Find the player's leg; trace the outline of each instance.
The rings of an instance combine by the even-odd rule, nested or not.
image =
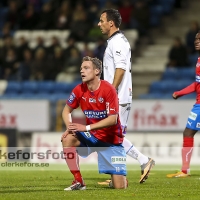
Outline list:
[[[123,189],[127,188],[127,185],[126,176],[113,174],[111,176],[112,184],[113,188],[118,189]]]
[[[177,173],[173,174],[169,174],[166,176],[170,178],[173,177],[179,178],[184,177],[188,177],[190,174],[190,162],[193,150],[194,142],[194,136],[198,130],[200,130],[199,122],[200,120],[200,105],[197,105],[196,103],[192,109],[188,118],[187,121],[186,127],[183,133],[183,137],[182,156],[182,164],[181,171]]]
[[[200,120],[200,105],[196,104],[192,109],[188,118],[187,122],[186,127],[183,133],[183,139],[182,156],[182,165],[181,172],[187,175],[190,175],[190,162],[193,150],[194,144],[194,136],[198,130],[200,130],[199,122]]]
[[[122,145],[124,146],[126,154],[138,161],[140,164],[141,165],[142,165],[148,162],[148,157],[142,154],[127,138],[124,138],[123,143]],[[127,126],[128,119],[131,108],[131,105],[129,104],[124,104],[119,106],[119,111],[120,121],[121,123],[124,136],[126,136]]]
[[[155,162],[153,159],[149,158],[145,155],[140,152],[127,138],[124,138],[123,143],[122,145],[124,146],[126,154],[133,158],[139,162],[141,167],[141,177],[139,181],[141,183],[143,183],[148,177],[150,171],[155,164]],[[119,106],[119,112],[120,120],[122,127],[124,136],[126,136],[126,132],[127,128],[128,119],[131,108],[131,104],[124,104]]]
[[[126,173],[127,175],[126,168],[126,155],[124,149],[125,148],[121,145],[118,146],[112,145],[109,147],[105,148],[98,148],[98,152],[97,150],[98,156],[98,163],[99,173],[110,174],[111,176],[111,186],[115,188],[116,189],[125,189],[127,186]]]
[[[126,154],[138,161],[140,164],[141,165],[142,165],[148,162],[148,157],[141,153],[127,138],[124,138],[123,145],[125,149]]]
[[[75,147],[80,145],[80,141],[74,135],[70,134],[68,134],[67,137],[62,139],[63,151],[65,158],[65,160],[68,166],[70,171],[73,175],[74,176],[74,180],[72,183],[72,185],[64,189],[65,190],[67,191],[72,190],[81,190],[86,189],[82,176],[80,171],[79,164],[79,158]]]
[[[183,133],[183,140],[182,157],[182,167],[181,171],[186,174],[190,174],[190,162],[193,150],[194,142],[194,136],[197,131],[196,130],[192,130],[187,128],[186,127]]]
[[[178,178],[182,178],[190,176],[190,162],[193,150],[194,142],[194,135],[196,134],[197,130],[193,130],[186,127],[183,133],[183,138],[182,155],[182,164],[181,171],[174,174],[168,174],[167,177],[171,178],[173,177]]]

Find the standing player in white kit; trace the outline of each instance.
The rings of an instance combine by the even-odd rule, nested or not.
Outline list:
[[[100,20],[98,24],[100,28],[102,33],[108,36],[107,47],[104,54],[103,63],[104,80],[105,80],[112,84],[116,89],[118,93],[119,103],[119,112],[120,120],[122,125],[124,137],[126,133],[128,117],[131,109],[132,97],[132,85],[131,62],[131,49],[130,45],[128,41],[124,35],[119,29],[121,22],[121,16],[118,10],[112,9],[106,9],[101,13]],[[142,183],[147,179],[150,171],[155,164],[155,162],[153,159],[149,158],[138,151],[128,139],[124,138],[123,145],[127,154],[133,158],[138,160],[141,166],[141,176],[139,182]],[[109,183],[109,180],[106,181]],[[106,183],[104,182],[99,184]]]

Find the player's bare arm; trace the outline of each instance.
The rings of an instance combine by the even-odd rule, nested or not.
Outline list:
[[[115,115],[111,115],[104,119],[96,123],[90,125],[90,130],[94,130],[104,128],[109,127],[116,124],[117,123],[117,119],[118,115],[117,114]],[[71,131],[87,131],[86,126],[86,125],[75,123],[70,123],[68,129]]]
[[[67,105],[65,105],[65,106],[62,113],[62,117],[64,122],[66,126],[66,130],[61,137],[61,141],[64,139],[62,138],[66,138],[68,134],[71,134],[75,136],[75,133],[69,130],[68,127],[69,125],[72,121],[71,116],[71,112],[72,114],[73,109]]]
[[[180,97],[191,93],[196,91],[196,83],[194,82],[191,84],[179,91],[174,92],[172,95],[173,98],[176,99]]]
[[[71,118],[71,114],[73,110],[72,108],[67,105],[65,105],[65,106],[62,113],[62,117],[65,124],[66,125],[66,129],[67,129],[70,122],[72,122]]]
[[[114,78],[112,85],[117,89],[119,86],[123,78],[125,71],[124,69],[116,68]]]

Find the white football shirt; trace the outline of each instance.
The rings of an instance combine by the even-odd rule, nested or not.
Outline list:
[[[131,64],[131,48],[129,43],[124,34],[119,31],[116,31],[107,41],[107,46],[104,55],[103,62],[103,66],[104,80],[105,80],[112,84],[114,79],[115,69],[118,68],[125,70],[125,72],[122,81],[119,86],[118,88],[118,92],[119,104],[133,103],[132,102],[132,85]]]

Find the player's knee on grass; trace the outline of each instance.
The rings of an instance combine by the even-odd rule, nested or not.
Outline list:
[[[111,175],[112,182],[114,190],[115,189],[126,189],[127,188],[127,184],[126,177],[122,175]]]

